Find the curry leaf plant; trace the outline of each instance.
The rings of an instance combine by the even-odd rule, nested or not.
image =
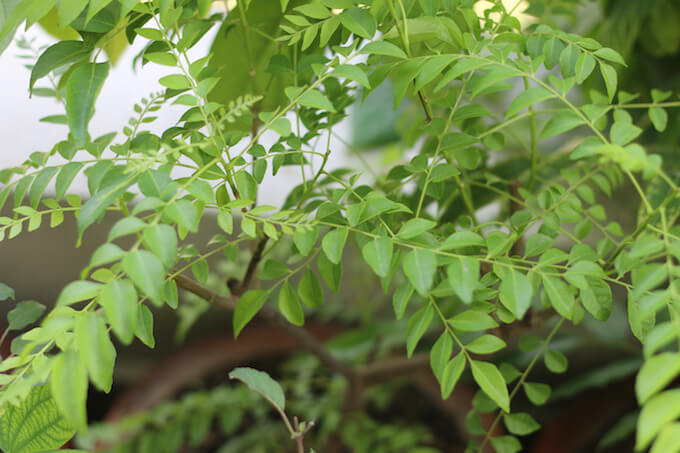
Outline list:
[[[224,3],[207,0],[0,0],[0,44],[8,41],[22,23],[31,28],[56,22],[61,38],[37,52],[27,84],[33,94],[56,98],[62,111],[44,120],[67,125],[67,134],[47,152],[35,152],[21,165],[0,170],[0,240],[9,241],[46,223],[57,229],[67,216],[75,216],[79,240],[106,215],[117,218],[78,279],[67,284],[46,311],[37,303],[17,304],[8,321],[17,332],[11,355],[0,362],[0,440],[6,453],[29,453],[56,447],[75,431],[88,433],[87,388],[110,392],[117,353],[136,339],[154,348],[154,311],[159,307],[182,308],[184,292],[194,293],[219,309],[233,310],[233,334],[238,337],[255,318],[283,323],[331,372],[346,379],[348,394],[362,387],[362,363],[342,359],[308,337],[303,325],[330,304],[342,304],[343,287],[357,285],[344,274],[357,267],[373,275],[386,296],[372,302],[393,308],[403,349],[392,351],[409,357],[425,354],[446,399],[463,378],[475,384],[494,411],[492,423],[470,440],[469,451],[515,451],[522,438],[540,428],[532,415],[514,404],[520,392],[537,405],[550,398],[550,386],[535,381],[534,370],[543,364],[553,373],[565,372],[568,361],[552,340],[577,333],[579,323],[607,321],[613,310],[623,308],[643,360],[634,389],[641,409],[637,425],[636,449],[667,452],[680,427],[680,390],[668,388],[680,373],[680,250],[678,168],[647,147],[668,124],[668,109],[680,106],[673,93],[656,90],[632,95],[618,85],[627,63],[615,49],[544,23],[523,24],[498,0],[482,14],[474,0],[247,0]],[[387,109],[400,110],[399,156],[384,157],[385,168],[334,168],[329,164],[341,120],[356,114],[354,106],[384,87],[392,91]],[[138,63],[170,68],[153,93],[132,106],[133,116],[120,130],[94,138],[88,131],[100,91],[114,76],[112,43],[143,42]],[[207,283],[213,273],[207,258],[223,252],[226,260],[246,260],[248,268],[213,291]],[[624,231],[604,201],[622,187],[635,195],[636,220]],[[293,182],[289,196],[277,207],[257,203],[284,166]],[[504,353],[517,349],[517,334],[529,329],[539,319],[541,338],[518,344],[529,357],[520,370],[501,362]],[[155,124],[155,113],[170,104],[183,108],[174,125],[164,130]],[[205,223],[217,224],[222,232],[209,242],[196,242]],[[216,31],[209,51],[202,56],[190,51],[211,30]],[[79,174],[85,175],[90,196],[80,198],[70,187]],[[5,285],[0,285],[1,299],[21,298]],[[253,388],[252,373],[237,376]],[[505,437],[491,436],[502,425]]]

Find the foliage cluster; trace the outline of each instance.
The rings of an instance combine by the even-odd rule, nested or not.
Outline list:
[[[372,381],[371,360],[389,360],[395,343],[387,340],[377,353],[341,354],[315,340],[302,326],[320,313],[336,313],[350,303],[332,295],[344,287],[343,266],[362,266],[375,274],[394,312],[387,318],[384,300],[368,308],[369,343],[396,337],[408,356],[425,356],[446,400],[462,378],[480,389],[466,423],[472,436],[467,451],[518,452],[521,438],[541,428],[531,414],[512,407],[519,393],[538,406],[551,399],[551,387],[531,377],[541,362],[554,374],[567,370],[567,356],[553,343],[556,337],[580,332],[580,325],[607,322],[613,312],[623,312],[640,346],[635,392],[641,408],[636,427],[636,449],[655,453],[680,451],[680,389],[667,387],[680,375],[680,244],[677,158],[650,152],[649,141],[669,127],[668,108],[680,105],[661,89],[635,95],[619,89],[619,72],[627,65],[620,53],[590,37],[566,32],[550,23],[547,12],[526,28],[499,0],[480,14],[473,0],[240,0],[218,12],[208,0],[1,0],[0,41],[6,44],[20,23],[40,23],[63,38],[41,52],[32,67],[29,86],[33,95],[53,97],[65,111],[46,120],[68,126],[68,136],[47,152],[35,152],[20,166],[0,170],[0,202],[11,214],[0,218],[0,240],[10,240],[47,222],[57,228],[68,214],[76,217],[79,237],[106,215],[120,216],[77,280],[65,286],[50,309],[31,301],[19,302],[9,315],[9,328],[20,333],[11,343],[12,355],[0,361],[0,446],[8,453],[31,453],[58,448],[78,431],[88,449],[87,387],[111,391],[118,344],[127,346],[136,338],[153,349],[154,307],[182,308],[181,291],[192,292],[218,308],[233,310],[233,333],[237,337],[255,317],[284,324],[290,333],[316,356],[314,370],[334,374],[324,394],[339,413],[342,400]],[[391,86],[391,108],[401,108],[399,158],[367,180],[357,169],[328,169],[333,129],[352,112],[352,105]],[[193,395],[127,422],[145,435],[133,435],[115,451],[156,448],[161,439],[171,452],[184,442],[198,446],[216,415],[225,433],[233,433],[240,421],[226,407],[238,399],[232,385],[209,396]],[[94,138],[87,133],[97,97],[124,42],[145,41],[138,63],[168,66],[175,71],[157,81],[164,90],[134,104],[134,115],[122,130]],[[296,407],[316,418],[317,427],[287,419],[282,388],[265,374],[242,368],[231,374],[261,394],[278,410],[300,452],[304,437],[339,429],[341,423],[311,404]],[[257,205],[258,192],[285,166],[298,169],[299,181],[281,206]],[[622,187],[638,198],[635,225],[619,225],[605,200]],[[232,262],[248,257],[241,276],[211,287],[209,257],[220,254]],[[186,108],[174,126],[161,131],[154,130],[155,113],[170,103]],[[243,442],[247,449],[264,440],[270,420],[262,416],[265,406],[248,400],[261,422]],[[209,54],[192,59],[187,52],[215,27],[219,27]],[[205,244],[191,242],[203,222],[215,221],[223,231]],[[427,449],[427,426],[418,436],[384,451]],[[68,191],[75,176],[86,174],[90,195],[86,200]],[[359,425],[341,424],[346,433],[354,429],[366,439],[372,422],[367,416]],[[0,284],[0,300],[14,299],[12,289]],[[529,356],[529,361],[505,360],[513,350]],[[106,427],[90,428],[90,436],[106,438]],[[482,426],[480,413],[493,413],[491,426]],[[538,12],[554,2],[533,3]],[[507,434],[492,436],[499,424]],[[233,443],[222,451],[241,451]]]

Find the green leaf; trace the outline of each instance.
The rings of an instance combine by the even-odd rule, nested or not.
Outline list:
[[[448,280],[450,285],[454,290],[458,296],[464,303],[469,304],[473,302],[473,294],[479,280],[480,265],[478,259],[471,257],[459,257],[451,262],[447,269]]]
[[[493,335],[489,334],[484,334],[474,340],[466,346],[469,351],[476,354],[491,354],[500,350],[506,346],[505,342],[499,338]]]
[[[461,231],[454,233],[446,239],[439,248],[441,250],[447,250],[465,247],[484,247],[486,243],[483,237],[477,233],[470,231]]]
[[[125,217],[119,220],[115,223],[111,229],[107,238],[107,241],[111,242],[119,238],[129,234],[137,233],[148,226],[145,222],[138,218],[133,216],[129,217]]]
[[[544,361],[546,366],[551,372],[556,373],[562,373],[566,371],[568,364],[567,359],[564,354],[558,351],[552,350],[547,350],[544,355]]]
[[[544,64],[547,69],[551,69],[559,63],[559,58],[565,47],[561,40],[556,37],[554,37],[549,40],[545,42],[543,49],[543,53],[545,57]]]
[[[310,268],[307,268],[305,272],[302,276],[298,285],[298,294],[302,302],[309,307],[320,307],[323,303],[323,290],[319,282],[317,277]]]
[[[141,291],[155,304],[160,307],[163,303],[163,288],[165,276],[165,272],[159,259],[152,253],[145,250],[136,250],[125,256],[122,261],[122,266],[124,271]]]
[[[29,193],[29,200],[32,208],[36,209],[38,206],[47,186],[58,170],[58,167],[45,167],[38,172],[31,186]]]
[[[503,416],[505,425],[510,433],[522,436],[530,434],[540,429],[540,425],[527,413],[515,413],[511,414],[506,414]]]
[[[50,384],[51,392],[55,401],[56,405],[61,413],[79,432],[84,433],[87,431],[87,424],[86,403],[88,387],[88,381],[87,370],[78,353],[72,350],[66,350],[57,355],[54,359],[51,376]]]
[[[76,19],[88,4],[88,0],[62,0],[57,7],[59,27],[62,30],[68,25]]]
[[[265,398],[274,406],[282,411],[285,410],[285,396],[281,387],[278,383],[270,377],[267,373],[250,368],[235,368],[229,375],[230,379],[238,379],[248,386],[251,390],[255,391]]]
[[[486,362],[471,360],[470,364],[474,380],[486,394],[505,412],[510,412],[510,400],[505,381],[498,369],[494,364]]]
[[[448,399],[456,385],[465,368],[466,362],[464,353],[461,351],[450,361],[447,364],[443,371],[440,381],[440,388],[443,399]]]
[[[650,107],[648,110],[648,114],[651,121],[654,127],[658,132],[662,132],[666,129],[668,122],[668,115],[665,109],[660,107]]]
[[[296,247],[299,252],[302,256],[308,256],[314,248],[314,246],[318,238],[318,228],[314,226],[308,229],[304,228],[298,228],[293,235],[293,240]]]
[[[678,453],[680,450],[680,423],[676,422],[665,425],[661,430],[653,446],[650,451],[650,453]]]
[[[362,249],[362,254],[364,258],[369,265],[378,276],[383,278],[388,276],[391,266],[393,251],[393,244],[392,240],[386,237],[379,237],[372,241],[366,243]]]
[[[672,352],[664,352],[650,358],[646,359],[636,379],[635,389],[639,404],[644,405],[648,399],[664,388],[680,374],[680,354]]]
[[[396,236],[402,239],[411,239],[418,236],[427,231],[435,227],[437,223],[433,221],[419,218],[413,218],[406,222],[400,229]]]
[[[123,175],[114,179],[108,184],[97,191],[94,196],[87,201],[80,210],[78,217],[78,231],[81,233],[102,216],[108,207],[118,199],[134,182],[134,177],[127,177]]]
[[[110,339],[107,327],[102,318],[93,312],[81,312],[77,318],[74,331],[76,344],[79,350],[81,357],[87,368],[90,377],[95,386],[100,390],[107,393],[110,391],[112,385],[114,364],[116,356],[116,351]]]
[[[490,442],[497,453],[516,453],[522,451],[522,445],[516,437],[507,435],[506,436],[492,437]]]
[[[73,303],[91,299],[97,296],[102,286],[100,283],[91,282],[91,281],[78,280],[70,283],[62,290],[57,300],[56,306],[64,305],[68,305]]]
[[[444,370],[451,356],[453,349],[453,341],[449,332],[445,330],[431,348],[430,355],[430,364],[436,378],[441,382],[441,378]]]
[[[651,442],[661,429],[669,423],[680,417],[680,389],[674,389],[658,394],[649,400],[643,407],[641,411],[638,423],[637,434],[635,449],[639,451],[646,449]]]
[[[95,102],[109,71],[109,63],[89,63],[77,67],[71,74],[66,84],[66,93],[65,97],[66,107],[66,114],[71,134],[77,147],[82,147],[88,142],[88,137],[87,126],[94,113]]]
[[[630,123],[622,121],[616,121],[612,126],[610,132],[610,139],[613,144],[620,145],[626,145],[631,142],[635,139],[642,133],[642,129]]]
[[[11,404],[5,404],[3,414],[0,418],[0,447],[7,453],[33,453],[53,449],[58,449],[75,435],[75,429],[61,414],[53,398],[48,385],[36,385],[31,390],[18,406]]]
[[[600,71],[606,86],[608,97],[609,102],[611,102],[616,92],[617,84],[618,83],[617,74],[616,70],[610,65],[604,63],[600,63]]]
[[[336,292],[339,290],[342,276],[342,267],[341,263],[337,264],[332,263],[326,256],[326,254],[319,254],[317,261],[317,267],[321,276],[325,283],[331,291]]]
[[[146,229],[145,229],[142,236],[145,246],[157,256],[167,271],[175,264],[177,255],[178,245],[177,235],[172,227],[166,224],[158,224]]]
[[[98,247],[92,255],[90,262],[89,267],[95,267],[117,261],[123,257],[125,253],[120,247],[114,244],[109,243],[105,243]]]
[[[426,297],[433,283],[437,265],[436,255],[432,251],[421,249],[417,249],[406,254],[403,260],[403,270],[409,281],[420,295]]]
[[[29,87],[29,92],[32,92],[35,82],[59,67],[80,61],[87,58],[92,50],[91,46],[82,41],[66,40],[57,43],[47,48],[38,58],[31,72]]]
[[[229,235],[233,233],[233,216],[229,211],[225,210],[219,210],[217,218],[217,222],[219,226],[223,231]]]
[[[583,83],[588,77],[594,69],[596,64],[596,60],[589,54],[584,52],[578,57],[575,68],[576,77],[576,81],[579,85]]]
[[[511,269],[504,274],[499,289],[499,298],[502,303],[518,320],[522,318],[530,306],[533,293],[533,288],[530,282],[526,276],[518,271]]]
[[[414,289],[408,282],[404,282],[397,287],[393,295],[393,306],[397,320],[402,319],[404,315],[409,301],[413,295]]]
[[[368,10],[356,7],[343,11],[339,16],[340,20],[343,26],[356,35],[363,38],[371,39],[377,30],[377,24],[375,19]]]
[[[509,118],[515,115],[521,111],[539,102],[555,97],[555,94],[541,87],[531,87],[524,91],[512,101],[506,112],[506,118]]]
[[[389,42],[385,41],[375,41],[371,42],[362,48],[362,53],[366,53],[375,55],[390,56],[395,57],[401,59],[406,59],[407,57],[406,53],[402,49],[395,45]]]
[[[250,290],[243,295],[237,302],[234,310],[233,323],[234,336],[237,337],[241,331],[247,324],[259,311],[266,301],[269,295],[269,291],[265,290]]]
[[[170,89],[175,90],[187,90],[192,88],[192,84],[190,80],[184,75],[180,74],[173,74],[162,77],[159,81],[160,84]]]
[[[61,200],[77,174],[78,174],[84,165],[83,163],[79,162],[69,162],[68,164],[64,165],[57,176],[55,184],[56,196],[56,200]]]
[[[298,102],[300,105],[326,111],[333,113],[337,113],[335,109],[331,103],[326,97],[326,96],[316,89],[312,89],[303,93]]]
[[[138,305],[137,320],[138,318],[137,325],[135,332],[135,336],[146,345],[152,349],[155,345],[155,340],[153,334],[153,315],[150,310],[146,305],[140,304]]]
[[[544,127],[540,134],[540,138],[543,139],[558,135],[585,124],[583,119],[571,110],[564,110],[552,116],[548,122]]]
[[[536,383],[524,382],[523,387],[528,399],[535,405],[541,405],[545,403],[549,398],[551,393],[551,389],[549,385],[541,383]]]
[[[460,313],[448,320],[449,323],[454,329],[465,332],[474,331],[481,331],[493,328],[498,327],[498,323],[490,316],[486,313],[475,310],[467,310]]]
[[[358,66],[350,65],[343,64],[336,67],[330,75],[337,77],[342,77],[356,82],[368,89],[370,89],[370,84],[368,78],[364,72]]]
[[[407,343],[407,354],[410,359],[418,343],[428,328],[434,315],[434,310],[431,304],[428,303],[414,314],[409,320],[407,327],[407,333],[406,337]]]
[[[14,299],[15,295],[14,290],[5,284],[4,283],[0,283],[0,301],[3,301],[9,299]]]
[[[344,228],[340,228],[329,231],[322,240],[322,249],[330,261],[335,264],[339,264],[341,261],[342,255],[348,234],[348,229]]]
[[[257,198],[257,182],[251,174],[244,170],[241,170],[236,173],[235,177],[235,181],[238,189],[240,198],[254,202]]]
[[[567,319],[571,320],[574,314],[575,302],[573,295],[565,283],[560,278],[546,275],[543,275],[543,281],[544,287],[553,308],[562,316]]]
[[[622,56],[616,51],[612,49],[607,47],[603,47],[593,52],[594,55],[603,59],[626,66],[627,66]]]
[[[20,330],[38,320],[46,308],[44,305],[32,300],[24,301],[18,303],[15,308],[8,312],[7,317],[9,330]]]
[[[607,320],[611,314],[612,302],[612,294],[610,286],[601,279],[585,276],[584,278],[587,286],[580,288],[579,294],[583,305],[590,314],[598,320],[603,322]]]
[[[86,23],[90,21],[96,14],[109,4],[113,0],[90,0],[88,9],[85,20]]]
[[[168,205],[163,212],[175,223],[180,226],[191,232],[197,232],[200,220],[200,215],[198,207],[192,202],[186,199],[180,199]]]
[[[99,301],[113,330],[123,344],[127,345],[132,342],[137,326],[138,318],[137,297],[137,293],[133,284],[130,280],[125,279],[121,280],[116,279],[107,284],[102,290],[99,299]]]
[[[304,314],[299,300],[290,284],[286,281],[282,286],[279,292],[278,303],[279,310],[284,317],[292,324],[299,326],[304,325]]]

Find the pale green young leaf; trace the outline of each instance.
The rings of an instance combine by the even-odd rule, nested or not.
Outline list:
[[[251,389],[255,391],[265,398],[273,405],[282,411],[285,410],[285,396],[279,383],[272,379],[267,373],[250,368],[237,368],[228,374],[231,379],[237,379],[241,381]]]
[[[661,430],[652,447],[649,453],[676,453],[680,452],[680,423],[674,422],[665,425]]]
[[[603,47],[593,52],[594,55],[600,58],[616,63],[620,64],[624,66],[627,66],[622,56],[618,52],[613,49],[607,47]]]
[[[137,293],[134,286],[130,280],[124,279],[120,280],[114,280],[105,286],[102,290],[99,299],[107,319],[115,333],[123,344],[127,345],[131,343],[137,328],[138,317],[137,298]]]
[[[362,254],[365,260],[373,270],[379,277],[387,277],[391,267],[393,251],[393,241],[386,237],[379,237],[372,241],[366,243],[362,249]]]
[[[443,399],[448,399],[465,369],[466,361],[464,353],[461,351],[451,360],[447,363],[442,373],[440,381],[440,388]]]
[[[295,292],[289,283],[285,282],[280,289],[278,297],[278,308],[282,315],[292,324],[299,326],[304,325],[304,314],[302,308]]]
[[[642,129],[630,123],[622,121],[616,121],[612,126],[610,132],[610,139],[613,144],[620,145],[626,145],[634,140],[642,133]]]
[[[611,314],[612,304],[612,294],[610,286],[601,279],[585,276],[584,278],[587,285],[579,289],[579,293],[581,301],[585,309],[596,319],[603,322],[607,320]]]
[[[264,304],[269,296],[269,291],[265,290],[250,290],[243,295],[237,302],[234,310],[233,323],[234,337],[236,338],[249,321],[257,314]]]
[[[469,304],[473,302],[473,293],[477,286],[479,279],[480,264],[476,258],[470,257],[459,257],[451,262],[447,269],[448,280],[450,285],[458,296],[464,303]]]
[[[339,264],[341,260],[348,234],[348,229],[344,228],[340,228],[329,231],[322,240],[322,249],[330,261],[335,264]]]
[[[5,405],[3,414],[0,418],[0,448],[7,453],[33,453],[53,449],[58,449],[75,435],[75,429],[60,412],[52,396],[49,385],[38,385],[33,387],[23,400],[17,406],[10,404]],[[65,450],[54,450],[60,452]]]
[[[70,283],[62,290],[57,300],[56,306],[64,305],[68,305],[73,303],[91,299],[97,296],[102,286],[100,283],[91,282],[91,281],[78,280]]]
[[[577,114],[570,110],[564,110],[556,114],[552,115],[547,124],[545,125],[540,134],[540,138],[543,139],[564,133],[575,128],[585,124],[584,120]]]
[[[131,234],[137,233],[148,226],[146,223],[137,217],[132,216],[130,217],[125,217],[117,221],[113,226],[109,232],[107,239],[108,242],[111,242],[117,239],[126,235]]]
[[[185,75],[179,74],[172,74],[163,77],[159,79],[159,83],[167,88],[174,90],[187,90],[192,88],[192,84],[190,80]]]
[[[297,288],[299,297],[304,304],[309,307],[320,307],[323,303],[323,290],[319,282],[317,277],[310,268],[307,268],[301,278]]]
[[[217,217],[217,221],[218,225],[223,231],[229,235],[233,233],[233,217],[230,211],[224,210],[219,210]]]
[[[120,247],[114,244],[109,243],[105,243],[98,247],[92,255],[89,265],[91,267],[96,267],[116,261],[117,261],[123,257],[125,253]]]
[[[510,412],[510,400],[505,381],[498,369],[494,364],[480,361],[472,360],[470,363],[473,377],[482,390],[505,412]]]
[[[66,93],[65,97],[66,107],[66,114],[70,131],[77,147],[82,147],[87,143],[88,139],[87,126],[94,113],[95,102],[106,78],[109,71],[109,63],[89,63],[78,67],[72,72],[66,84]]]
[[[82,360],[87,368],[90,377],[95,386],[100,390],[107,393],[110,391],[113,380],[113,371],[116,355],[116,351],[110,339],[106,324],[100,316],[93,312],[83,312],[77,317],[74,331],[75,333],[75,341],[79,351]]]
[[[680,389],[673,389],[658,394],[650,399],[642,408],[638,422],[635,448],[639,451],[643,450],[648,447],[652,440],[656,437],[660,430],[670,422],[680,417]]]
[[[661,107],[650,107],[648,110],[648,114],[651,121],[654,127],[658,132],[662,132],[666,129],[668,122],[668,115],[665,109]]]
[[[67,350],[58,354],[54,359],[50,382],[51,393],[59,410],[69,423],[82,433],[87,432],[87,424],[86,403],[88,387],[88,377],[86,367],[77,352],[72,350]]]
[[[310,228],[298,228],[293,235],[293,240],[296,247],[299,252],[302,256],[308,256],[314,248],[314,246],[318,238],[318,228],[314,226]]]
[[[517,453],[522,451],[522,445],[516,437],[508,435],[503,436],[492,437],[490,442],[497,453]]]
[[[527,277],[520,272],[510,268],[505,274],[499,287],[499,298],[502,304],[518,319],[522,319],[524,315],[530,306],[533,293],[533,287]]]
[[[417,249],[406,254],[403,260],[403,270],[409,281],[420,295],[426,297],[433,283],[437,265],[436,255],[431,251],[423,249]]]
[[[680,374],[680,354],[673,352],[664,352],[646,359],[636,378],[635,390],[639,404],[643,405],[658,392],[664,388]]]
[[[428,328],[434,315],[434,310],[431,304],[428,303],[414,314],[409,320],[407,327],[406,339],[407,343],[407,356],[410,358],[413,354],[418,343]]]
[[[145,295],[155,304],[160,307],[163,303],[163,287],[165,276],[165,272],[162,264],[158,258],[152,253],[145,250],[137,250],[130,253],[123,258],[122,263],[123,270],[141,291]]]

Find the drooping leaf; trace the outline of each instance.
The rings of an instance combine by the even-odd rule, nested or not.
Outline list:
[[[263,290],[250,290],[243,295],[238,301],[234,310],[233,322],[234,336],[237,337],[241,331],[247,324],[260,310],[266,301],[269,295],[269,291]]]
[[[88,140],[88,124],[94,113],[94,107],[97,98],[109,71],[109,63],[89,63],[78,67],[72,72],[66,84],[66,93],[65,97],[66,105],[66,114],[70,131],[77,147],[81,147],[85,145]]]
[[[362,255],[368,264],[379,277],[386,277],[390,270],[393,252],[393,241],[386,237],[380,237],[372,241],[366,243],[362,249]]]
[[[636,442],[635,446],[636,450],[640,451],[645,449],[664,426],[680,416],[680,389],[673,389],[658,394],[650,399],[642,408],[638,422]]]
[[[123,344],[130,344],[134,336],[137,326],[138,309],[137,306],[137,293],[134,286],[130,280],[122,279],[123,280],[116,279],[106,285],[102,290],[99,299],[100,304],[102,305],[107,318],[112,328]]]
[[[317,307],[323,305],[323,290],[319,282],[317,277],[310,268],[307,268],[299,282],[298,287],[298,294],[302,302],[309,307]]]
[[[409,358],[413,355],[415,348],[422,337],[427,330],[430,324],[434,314],[434,310],[431,304],[428,303],[412,316],[409,320],[406,337],[407,341],[407,354]]]
[[[77,318],[75,326],[75,340],[82,359],[86,366],[90,377],[92,381],[98,389],[107,393],[110,391],[113,379],[113,371],[116,354],[116,351],[110,339],[107,327],[102,318],[93,312],[85,312],[80,314]]]
[[[533,288],[529,280],[525,275],[518,271],[511,269],[503,276],[502,281],[499,287],[499,298],[503,305],[518,319],[522,319],[524,315],[530,306],[533,293]]]
[[[237,368],[228,374],[231,379],[237,379],[241,381],[251,389],[255,391],[265,398],[273,405],[281,410],[285,410],[285,396],[279,383],[272,379],[267,373],[250,368]]]
[[[57,43],[47,48],[38,58],[31,72],[29,87],[29,91],[32,92],[35,82],[61,66],[77,62],[88,57],[91,51],[92,47],[83,41],[65,40]]]
[[[454,260],[447,268],[447,272],[449,284],[454,290],[460,299],[467,304],[473,303],[473,293],[476,288],[479,278],[480,265],[478,259],[471,257],[461,257]]]
[[[491,363],[473,360],[470,363],[474,380],[487,395],[505,412],[510,412],[510,402],[506,384],[504,379],[496,366]]]
[[[158,306],[162,305],[163,301],[163,288],[165,273],[163,266],[158,258],[152,253],[145,250],[137,250],[130,253],[123,258],[122,263],[123,270],[135,284],[152,302]]]
[[[278,306],[281,313],[292,325],[301,326],[304,324],[304,315],[302,308],[295,292],[289,283],[285,282],[280,289],[278,299]]]
[[[419,294],[423,296],[427,295],[433,283],[437,265],[436,255],[432,251],[421,249],[416,249],[405,255],[403,262],[403,269],[405,274],[410,282]]]
[[[77,352],[72,350],[66,350],[56,356],[52,370],[50,385],[52,395],[61,414],[73,426],[80,432],[85,433],[87,430],[87,423],[86,404],[88,385],[87,369]]]

